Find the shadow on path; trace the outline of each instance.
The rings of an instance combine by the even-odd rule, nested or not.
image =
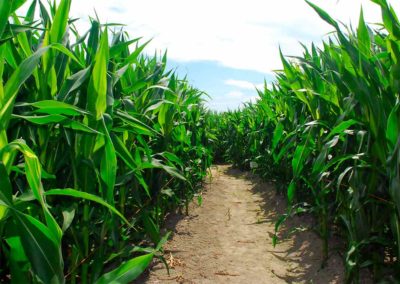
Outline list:
[[[316,233],[311,230],[316,224],[314,219],[309,216],[296,216],[289,219],[282,224],[278,232],[278,243],[275,248],[269,251],[273,256],[282,262],[286,262],[289,266],[287,275],[274,274],[279,278],[288,283],[344,283],[343,259],[336,250],[342,246],[337,238],[333,238],[330,243],[331,252],[326,266],[322,269],[322,242]],[[243,179],[251,183],[251,190],[253,194],[261,198],[259,204],[263,211],[262,216],[255,224],[264,223],[270,223],[275,224],[279,217],[286,212],[287,204],[285,197],[277,194],[273,183],[263,181],[256,175],[249,172],[240,170],[230,166],[223,172],[227,175],[239,179]],[[268,232],[268,238],[272,244],[274,232]],[[282,244],[289,242],[291,244]]]

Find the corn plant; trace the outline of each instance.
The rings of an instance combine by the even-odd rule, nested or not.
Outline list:
[[[328,257],[330,237],[334,234],[343,237],[346,247],[344,257],[347,281],[358,283],[361,269],[370,269],[376,281],[387,278],[387,280],[400,279],[399,197],[400,171],[400,136],[399,89],[400,23],[395,13],[385,0],[373,0],[381,7],[383,23],[374,29],[365,23],[362,11],[356,31],[340,25],[323,10],[308,1],[310,6],[329,24],[335,29],[335,35],[324,42],[321,48],[304,46],[303,56],[287,58],[281,54],[283,70],[276,74],[276,81],[269,87],[258,91],[259,99],[256,103],[247,105],[244,109],[214,116],[214,127],[221,142],[219,147],[226,159],[243,168],[249,168],[251,162],[257,166],[254,170],[266,178],[276,178],[278,190],[286,195],[288,200],[288,211],[276,221],[277,232],[285,220],[295,214],[313,213],[318,222],[315,229],[323,240],[323,265]],[[274,244],[278,241],[276,234]]]
[[[0,247],[0,281],[17,283],[77,283],[128,283],[142,273],[154,257],[162,258],[162,247],[168,236],[161,235],[160,228],[167,212],[185,206],[199,188],[211,161],[203,102],[203,93],[165,69],[167,55],[150,57],[142,53],[147,43],[140,43],[140,38],[132,39],[119,26],[103,24],[96,18],[91,18],[91,28],[82,35],[75,25],[76,19],[69,19],[70,0],[55,1],[44,4],[39,0],[32,1],[26,15],[20,16],[17,9],[27,1],[0,1]]]

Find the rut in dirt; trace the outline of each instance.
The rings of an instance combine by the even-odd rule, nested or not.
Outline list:
[[[272,184],[262,182],[256,177],[232,168],[228,164],[212,167],[212,176],[205,186],[202,205],[195,203],[190,204],[189,216],[174,214],[168,217],[165,228],[173,232],[173,236],[165,248],[166,258],[170,266],[170,276],[162,263],[155,261],[149,272],[142,277],[137,283],[291,283],[342,283],[344,271],[341,257],[337,254],[331,255],[325,268],[321,270],[322,250],[322,244],[319,238],[313,232],[305,231],[289,234],[290,229],[301,224],[313,222],[304,217],[291,220],[283,228],[279,244],[274,248],[272,244],[275,222],[281,213],[285,212],[286,204],[283,198],[276,195]]]

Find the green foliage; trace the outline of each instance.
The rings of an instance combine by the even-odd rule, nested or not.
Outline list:
[[[162,245],[167,239],[159,234],[167,212],[184,206],[195,196],[211,162],[208,131],[202,93],[177,77],[172,71],[165,70],[167,57],[145,56],[142,52],[147,43],[140,44],[138,39],[129,40],[128,35],[118,27],[114,29],[91,18],[91,27],[87,33],[80,34],[69,17],[70,0],[43,4],[40,0],[33,0],[25,16],[18,15],[18,9],[25,1],[1,1],[0,8],[0,235],[0,282],[33,283],[128,283],[142,273],[154,256],[162,259]]]
[[[362,11],[356,33],[347,27],[344,32],[339,24],[320,8],[310,3],[311,7],[336,30],[336,36],[325,41],[320,49],[315,46],[305,47],[303,56],[288,60],[282,54],[283,70],[276,74],[276,82],[259,92],[259,100],[253,104],[247,104],[243,109],[214,115],[210,119],[211,127],[215,130],[218,142],[213,146],[219,158],[223,157],[241,168],[252,169],[263,177],[276,179],[278,191],[286,195],[289,201],[287,213],[278,220],[276,227],[277,231],[287,217],[306,212],[313,214],[318,222],[315,228],[324,242],[323,250],[324,262],[328,256],[328,240],[333,234],[342,236],[347,247],[345,257],[347,282],[358,282],[361,269],[369,268],[376,280],[386,280],[400,279],[400,239],[399,235],[400,213],[400,131],[399,94],[400,24],[393,10],[384,0],[375,1],[382,8],[383,25],[374,30],[365,23]]]

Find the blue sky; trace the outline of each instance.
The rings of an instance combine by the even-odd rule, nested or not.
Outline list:
[[[176,68],[178,73],[183,75],[187,74],[190,81],[194,86],[207,92],[211,97],[207,105],[212,109],[218,110],[235,109],[242,103],[256,98],[255,86],[260,86],[265,78],[269,83],[273,78],[273,71],[281,68],[279,53],[279,46],[285,55],[299,55],[303,52],[299,42],[308,45],[312,42],[319,43],[333,30],[302,0],[167,0],[72,0],[71,15],[81,19],[76,23],[83,32],[89,28],[88,16],[94,16],[94,9],[103,23],[123,23],[131,37],[143,37],[142,42],[152,39],[145,51],[151,54],[168,49],[169,67]],[[380,8],[369,0],[312,0],[312,2],[329,12],[332,17],[347,24],[357,25],[361,7],[363,7],[365,19],[370,23],[381,22]],[[400,0],[389,0],[396,11],[400,14]]]
[[[187,75],[189,82],[193,85],[209,94],[212,97],[207,99],[206,105],[210,108],[216,110],[236,109],[241,103],[249,101],[254,101],[256,97],[256,93],[255,88],[262,88],[264,85],[264,80],[269,81],[273,80],[273,76],[259,71],[238,69],[226,67],[216,61],[195,61],[181,62],[170,59],[167,68],[176,70],[179,75],[183,76]]]

